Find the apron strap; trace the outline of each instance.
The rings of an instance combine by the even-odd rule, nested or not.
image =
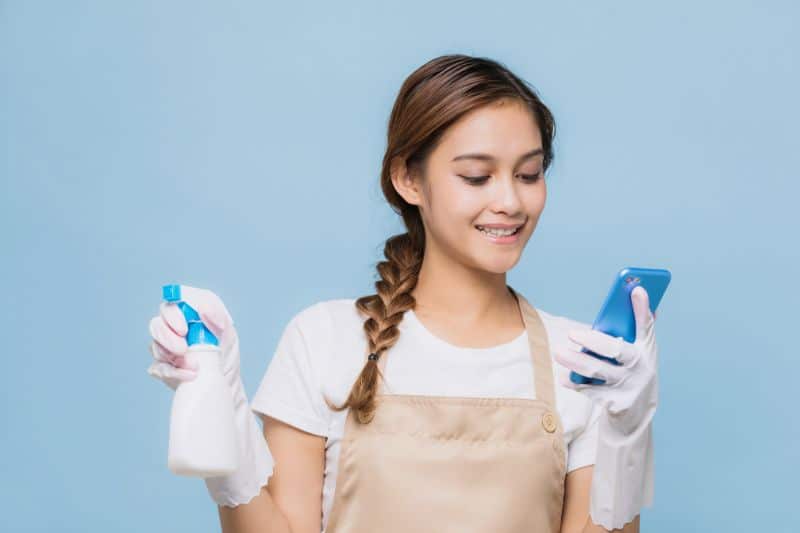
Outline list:
[[[528,334],[530,354],[532,358],[535,388],[535,397],[547,403],[554,409],[556,408],[552,362],[546,330],[539,314],[528,301],[525,297],[515,291],[511,286],[506,285],[518,301],[523,320]]]

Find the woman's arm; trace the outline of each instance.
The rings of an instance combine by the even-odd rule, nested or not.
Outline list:
[[[590,491],[594,467],[591,465],[576,469],[567,474],[565,482],[565,490],[564,505],[562,514],[561,533],[605,533],[609,531],[603,527],[593,523],[589,513]],[[632,521],[624,525],[623,529],[614,529],[613,532],[632,533],[639,533],[639,514]]]
[[[248,503],[234,507],[218,506],[221,525],[223,533],[319,533],[321,528],[322,510],[322,495],[325,455],[325,437],[306,432],[268,416],[259,414],[263,422],[263,432],[275,462],[274,471],[267,485]]]

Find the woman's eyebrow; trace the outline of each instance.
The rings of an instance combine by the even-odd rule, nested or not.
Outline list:
[[[455,157],[451,161],[456,161],[466,159],[474,159],[486,161],[494,161],[495,158],[489,154],[481,153],[467,153]],[[537,148],[526,153],[521,156],[518,160],[519,161],[530,158],[534,156],[543,154],[543,148]]]

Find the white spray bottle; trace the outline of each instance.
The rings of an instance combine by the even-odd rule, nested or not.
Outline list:
[[[192,380],[181,382],[176,388],[172,405],[169,436],[168,467],[174,474],[202,478],[232,474],[238,467],[238,445],[236,434],[232,392],[223,375],[221,354],[218,340],[202,322],[197,311],[181,300],[180,285],[165,285],[162,290],[164,300],[177,304],[185,316],[188,325],[186,361],[197,368],[197,376]]]

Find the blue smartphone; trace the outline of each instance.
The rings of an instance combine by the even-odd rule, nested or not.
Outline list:
[[[630,294],[635,287],[641,285],[648,293],[651,312],[655,313],[671,279],[671,274],[668,270],[636,267],[627,267],[619,271],[616,275],[604,302],[593,324],[592,328],[616,337],[621,337],[626,341],[631,343],[635,342],[636,331],[635,318],[631,301]],[[586,377],[571,370],[569,379],[575,384],[590,384],[597,385],[606,383],[603,379]],[[617,365],[622,364],[615,359],[601,355],[582,347],[582,352]]]

